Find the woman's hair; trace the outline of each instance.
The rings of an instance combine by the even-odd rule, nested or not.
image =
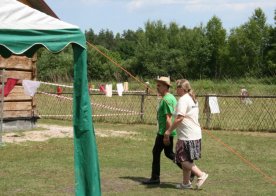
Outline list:
[[[176,83],[177,87],[181,87],[186,92],[190,95],[194,102],[195,103],[197,102],[196,97],[196,95],[194,93],[188,80],[184,79],[180,79],[176,81]]]

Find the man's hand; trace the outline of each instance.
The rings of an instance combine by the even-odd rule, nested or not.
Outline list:
[[[170,143],[170,134],[167,130],[164,134],[164,136],[163,141],[164,145],[168,146]]]

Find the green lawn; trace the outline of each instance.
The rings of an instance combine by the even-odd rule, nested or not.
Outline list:
[[[205,132],[203,132],[203,146],[202,159],[196,162],[199,167],[209,173],[209,178],[204,185],[202,190],[178,190],[174,188],[177,183],[181,182],[182,176],[182,172],[170,161],[162,154],[161,167],[161,186],[145,186],[140,184],[141,180],[149,177],[151,170],[151,152],[155,137],[155,131],[156,127],[151,125],[136,125],[116,124],[96,123],[95,128],[97,135],[97,141],[101,174],[102,195],[174,195],[260,195],[276,195],[276,186],[255,170],[250,167],[239,158],[211,137]],[[6,144],[0,148],[0,195],[6,196],[17,195],[74,195],[73,138],[65,138],[63,139],[53,139],[43,142],[27,142],[19,144]],[[262,170],[266,174],[272,177],[275,184],[276,181],[276,153],[275,149],[276,133],[272,133],[216,131],[211,131],[212,134],[217,137],[237,151],[246,159]],[[100,137],[99,133],[116,133],[116,136],[110,137]],[[61,122],[64,126],[67,123]],[[129,135],[125,133],[133,133]]]

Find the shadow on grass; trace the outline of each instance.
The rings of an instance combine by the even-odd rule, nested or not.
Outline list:
[[[150,185],[145,185],[141,183],[149,178],[147,178],[134,176],[124,176],[119,178],[131,180],[135,182],[137,182],[142,185],[148,188],[165,188],[176,189],[176,184],[171,182],[161,182],[160,184]]]

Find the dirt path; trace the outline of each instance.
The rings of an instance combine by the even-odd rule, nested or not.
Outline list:
[[[12,132],[4,133],[2,137],[2,141],[6,143],[19,143],[29,141],[39,141],[37,142],[45,141],[52,138],[65,138],[67,137],[72,138],[73,136],[73,127],[59,126],[57,125],[39,124],[38,123],[37,127],[42,130],[29,131],[21,132]],[[119,131],[100,129],[96,129],[98,130],[95,130],[96,135],[100,137],[127,137],[131,139],[137,134],[139,134],[137,132],[129,131]]]

